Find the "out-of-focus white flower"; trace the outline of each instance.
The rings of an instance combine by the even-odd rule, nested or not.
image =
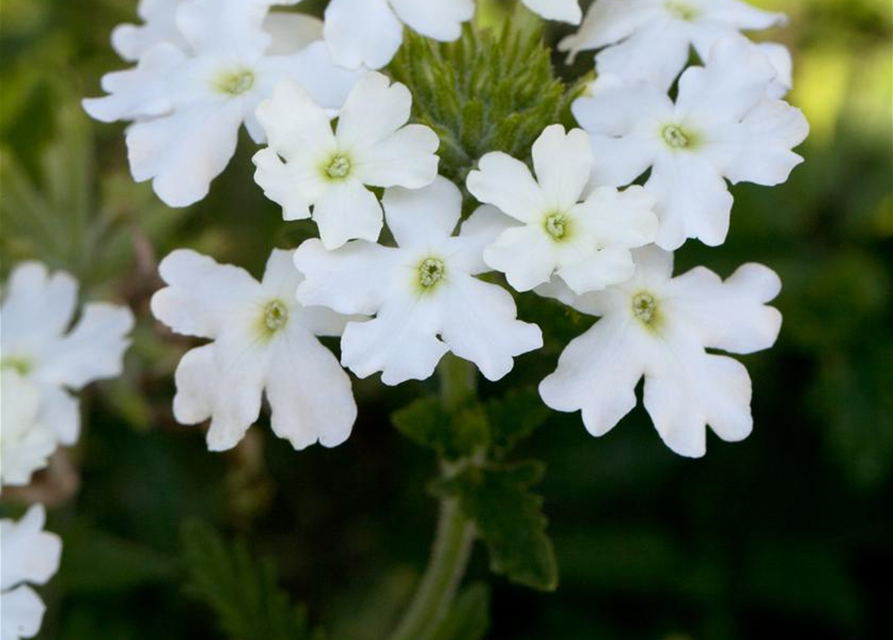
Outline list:
[[[179,31],[176,21],[177,8],[183,4],[185,0],[141,0],[138,6],[138,14],[144,21],[143,25],[121,24],[112,31],[112,46],[122,59],[135,63],[153,45],[163,42],[171,43],[184,51],[190,51],[190,44]],[[311,42],[322,39],[323,21],[317,18],[306,14],[273,10],[263,20],[263,29],[272,36],[272,42],[267,52],[270,55],[282,55],[296,52]],[[287,0],[282,0],[276,4],[295,4]]]
[[[317,442],[333,448],[348,438],[357,413],[349,378],[331,352],[318,341],[317,336],[338,336],[342,331],[346,320],[328,309],[301,307],[294,295],[303,276],[293,267],[290,252],[273,250],[260,283],[242,268],[222,264],[190,250],[176,250],[162,261],[159,273],[168,286],[154,294],[151,305],[154,316],[180,334],[210,339],[211,343],[188,351],[180,362],[176,374],[175,418],[182,424],[198,424],[211,419],[207,440],[210,451],[222,451],[234,447],[258,418],[264,390],[272,411],[271,421],[273,432],[300,450]]]
[[[18,522],[6,519],[0,520],[0,561],[2,568],[0,575],[0,640],[16,640],[35,637],[40,629],[45,608],[42,601],[29,585],[43,585],[58,571],[62,547],[61,540],[57,535],[43,531],[45,512],[42,505],[33,505]]]
[[[613,187],[598,187],[584,197],[593,162],[591,144],[585,132],[577,128],[566,134],[562,125],[553,125],[546,128],[534,144],[532,152],[536,181],[525,164],[502,152],[488,153],[480,159],[479,169],[471,172],[467,180],[467,188],[479,201],[493,205],[522,224],[506,228],[484,252],[484,261],[492,268],[505,273],[509,283],[518,291],[527,291],[549,281],[555,273],[573,290],[580,294],[628,279],[635,269],[629,249],[653,243],[658,223],[653,210],[655,199],[643,188],[634,186],[621,193]]]
[[[652,81],[664,90],[668,89],[687,63],[692,45],[703,61],[707,59],[715,43],[724,38],[740,35],[741,31],[766,29],[786,23],[785,14],[763,11],[738,0],[597,0],[590,8],[579,31],[561,41],[558,48],[575,56],[580,50],[603,49],[596,57],[599,75],[612,74],[629,81],[642,79]]]
[[[303,219],[312,216],[318,226],[321,239],[327,249],[335,249],[351,239],[377,240],[382,224],[382,210],[377,198],[366,186],[420,188],[432,183],[437,175],[439,139],[432,129],[421,125],[408,125],[412,101],[408,88],[399,83],[390,84],[386,76],[371,71],[357,82],[338,114],[337,128],[333,134],[328,114],[296,83],[284,82],[275,89],[272,99],[262,102],[257,110],[257,116],[266,133],[270,146],[258,152],[253,159],[257,167],[255,179],[269,198],[281,205],[286,220]]]
[[[476,364],[486,378],[496,381],[513,368],[513,357],[543,346],[539,327],[519,321],[512,295],[497,285],[486,283],[474,277],[488,270],[482,259],[483,249],[504,226],[500,213],[491,207],[481,207],[463,224],[459,236],[452,235],[460,218],[462,198],[457,186],[440,177],[431,186],[415,191],[397,188],[386,191],[384,199],[386,221],[398,246],[393,248],[358,240],[330,252],[317,239],[304,242],[295,254],[295,264],[307,277],[298,289],[298,298],[305,304],[323,305],[345,314],[377,315],[372,321],[348,323],[342,338],[342,363],[363,378],[381,370],[384,384],[394,385],[410,379],[430,378],[440,358],[449,351]]]
[[[744,355],[768,348],[775,342],[781,326],[781,314],[765,304],[776,298],[781,286],[776,273],[761,265],[747,263],[724,282],[717,275],[701,266],[673,279],[673,254],[651,247],[636,251],[637,274],[628,282],[579,297],[560,285],[546,285],[537,292],[560,299],[583,313],[602,317],[592,328],[569,344],[561,356],[557,370],[540,384],[540,393],[546,404],[554,409],[569,412],[580,410],[588,432],[598,437],[610,431],[636,404],[635,387],[644,374],[644,404],[665,444],[678,454],[697,458],[706,452],[706,425],[725,441],[740,441],[750,434],[753,422],[750,409],[751,381],[743,365],[728,357],[705,352],[710,348]]]
[[[573,24],[579,24],[582,17],[582,12],[579,5],[579,0],[521,0],[529,9],[547,19],[565,22]]]
[[[331,0],[326,8],[324,24],[324,37],[334,59],[340,65],[350,68],[356,68],[362,65],[372,69],[379,69],[389,63],[401,45],[404,24],[424,36],[443,42],[457,40],[461,34],[461,24],[473,17],[475,6],[474,0]]]
[[[336,67],[322,41],[297,43],[294,39],[314,36],[312,31],[295,30],[291,40],[275,42],[264,26],[270,4],[294,4],[294,0],[188,0],[175,8],[174,23],[182,41],[162,40],[142,49],[136,68],[105,75],[101,87],[111,95],[83,101],[85,111],[100,121],[134,120],[126,135],[131,171],[136,181],[153,180],[153,187],[161,199],[171,206],[186,206],[204,198],[213,179],[223,171],[235,151],[239,129],[243,122],[254,141],[263,142],[264,134],[254,115],[258,103],[271,94],[276,83],[288,79],[300,82],[318,103],[333,109],[339,107],[360,73]],[[268,26],[271,31],[280,33],[284,30]],[[132,42],[134,52],[142,48]]]
[[[60,444],[71,445],[77,440],[80,420],[78,401],[70,392],[79,390],[92,381],[120,376],[123,366],[123,356],[130,343],[128,336],[134,325],[133,313],[126,307],[105,303],[86,304],[78,321],[71,327],[77,305],[77,281],[66,272],[50,273],[41,263],[29,262],[17,266],[11,274],[0,310],[2,325],[0,348],[3,369],[14,369],[39,389],[39,422],[55,434]]]
[[[18,371],[10,367],[3,367],[0,371],[0,420],[0,487],[7,485],[28,485],[33,473],[47,465],[48,459],[55,450],[58,442],[58,436],[41,422],[40,392],[36,385],[23,378]]]
[[[772,186],[781,184],[803,159],[791,151],[808,136],[809,126],[801,111],[766,94],[776,74],[766,56],[756,48],[735,38],[719,42],[704,67],[691,67],[682,75],[675,105],[662,89],[648,82],[625,83],[613,76],[604,76],[593,84],[590,96],[577,99],[572,107],[576,119],[591,135],[594,151],[593,178],[596,184],[627,185],[651,167],[651,173],[645,187],[657,197],[660,222],[656,243],[667,250],[675,250],[688,238],[698,238],[710,247],[722,244],[727,236],[733,199],[724,180]]]

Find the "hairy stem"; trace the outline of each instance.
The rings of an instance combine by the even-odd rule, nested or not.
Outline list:
[[[472,524],[462,513],[457,500],[441,499],[439,518],[429,563],[418,589],[390,640],[423,640],[430,636],[447,613],[464,574],[474,539],[474,529]],[[476,373],[472,365],[449,354],[444,359],[440,367],[442,403],[447,411],[456,411],[476,394]],[[449,469],[444,465],[444,473],[449,473]]]

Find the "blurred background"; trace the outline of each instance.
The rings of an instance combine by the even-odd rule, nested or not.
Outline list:
[[[561,570],[561,586],[543,595],[489,576],[485,551],[477,546],[468,575],[492,584],[491,640],[731,640],[756,638],[877,639],[893,637],[893,194],[893,20],[889,0],[760,0],[756,5],[789,13],[790,26],[757,37],[784,42],[795,54],[795,88],[788,100],[806,111],[813,133],[799,151],[807,160],[781,188],[737,187],[730,240],[719,250],[688,243],[676,258],[680,269],[702,263],[725,276],[743,261],[763,262],[779,272],[786,287],[777,302],[786,321],[776,348],[744,359],[754,380],[755,433],[743,443],[730,445],[711,437],[704,460],[682,460],[663,446],[640,407],[604,439],[587,436],[577,415],[554,415],[523,447],[549,464],[542,491]],[[253,184],[248,137],[207,200],[188,210],[170,210],[128,176],[122,126],[91,123],[79,108],[80,97],[98,95],[100,74],[123,66],[108,45],[113,26],[136,20],[134,0],[4,0],[0,43],[3,277],[18,260],[36,258],[80,277],[85,297],[127,301],[141,317],[124,379],[94,386],[86,397],[85,433],[78,447],[59,453],[31,488],[4,492],[2,514],[18,516],[24,501],[43,500],[50,510],[49,528],[64,536],[62,572],[42,592],[49,605],[41,639],[222,639],[205,604],[190,596],[181,529],[198,518],[277,566],[280,583],[335,640],[380,640],[400,611],[427,559],[437,506],[427,490],[436,462],[390,427],[389,414],[436,383],[384,388],[375,380],[354,382],[361,414],[350,441],[333,451],[315,447],[297,454],[268,431],[265,417],[236,451],[225,455],[207,453],[201,429],[178,426],[171,417],[172,371],[188,344],[152,323],[147,299],[158,286],[156,262],[175,247],[188,246],[259,272],[271,246],[294,247],[312,228],[282,222],[277,208]],[[482,384],[482,395],[498,395],[505,385],[534,385],[586,321],[538,300],[521,300],[522,318],[541,322],[549,337],[544,352],[523,359],[503,385]],[[553,42],[567,31],[550,25],[547,35]],[[325,3],[311,0],[300,6],[319,13]]]

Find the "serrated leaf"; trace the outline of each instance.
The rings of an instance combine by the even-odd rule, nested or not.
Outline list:
[[[535,390],[512,390],[500,399],[487,401],[486,406],[486,411],[490,428],[490,435],[493,447],[497,454],[504,454],[512,450],[519,442],[528,437],[538,428],[544,424],[550,415],[549,409],[544,405]]]
[[[505,575],[511,581],[544,591],[555,590],[558,582],[558,571],[552,543],[546,532],[547,521],[541,510],[542,498],[528,490],[542,478],[545,466],[536,460],[509,465],[488,465],[468,468],[441,486],[445,492],[458,498],[464,515],[475,522],[478,534],[489,549],[491,571]]]
[[[435,451],[443,458],[454,460],[471,455],[482,447],[486,447],[489,441],[489,436],[485,413],[480,405],[473,404],[460,408],[453,414],[449,414],[445,411],[439,398],[432,396],[416,400],[392,415],[392,422],[399,431],[418,444]]]
[[[490,595],[488,587],[481,583],[475,583],[462,590],[452,604],[444,620],[440,622],[436,631],[427,640],[482,640],[489,628],[490,624],[489,610],[490,606]]]
[[[275,565],[268,561],[257,563],[253,560],[244,542],[227,543],[215,530],[203,522],[193,521],[184,525],[182,534],[183,552],[189,575],[189,581],[186,586],[187,593],[211,607],[217,613],[220,629],[232,640],[313,640],[320,637],[320,632],[311,633],[304,608],[293,605],[286,592],[278,586]]]

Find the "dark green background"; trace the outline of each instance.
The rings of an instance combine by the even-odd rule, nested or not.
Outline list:
[[[543,595],[488,577],[485,551],[477,547],[469,574],[493,584],[492,640],[876,639],[893,637],[893,186],[891,111],[891,7],[886,0],[764,0],[760,5],[789,12],[790,27],[768,35],[791,46],[797,63],[796,88],[789,100],[805,109],[814,131],[800,151],[808,159],[781,188],[737,187],[730,240],[719,250],[689,243],[677,255],[680,269],[702,263],[725,276],[745,260],[763,262],[779,272],[786,286],[777,303],[786,321],[773,351],[743,358],[754,380],[755,433],[742,444],[725,444],[712,436],[704,460],[682,460],[663,446],[640,408],[603,439],[589,437],[577,416],[553,415],[522,451],[549,463],[542,490],[562,574],[558,592]],[[55,473],[24,492],[4,491],[4,513],[19,514],[18,498],[49,502],[51,527],[66,541],[62,571],[42,593],[50,604],[42,639],[180,640],[218,637],[210,610],[184,595],[179,532],[184,519],[199,516],[229,536],[246,536],[255,553],[275,559],[284,585],[337,640],[379,640],[400,610],[428,553],[436,506],[426,489],[436,462],[389,426],[389,414],[435,384],[406,384],[390,390],[371,380],[354,383],[362,414],[348,443],[332,451],[316,447],[298,454],[269,434],[265,417],[237,453],[208,454],[199,429],[176,426],[170,413],[173,368],[187,345],[152,323],[146,301],[158,285],[153,264],[174,247],[189,246],[259,271],[271,246],[292,247],[312,228],[285,224],[251,181],[250,142],[244,138],[237,156],[205,201],[189,210],[170,211],[128,177],[122,125],[91,124],[78,108],[79,97],[98,94],[101,73],[121,66],[107,43],[113,25],[136,18],[131,0],[6,0],[1,7],[3,274],[19,259],[37,258],[82,277],[85,297],[127,300],[141,319],[123,380],[97,385],[84,395],[86,435]],[[586,326],[550,302],[523,298],[522,317],[541,321],[548,337],[545,351],[522,359],[504,383],[481,385],[485,397],[511,386],[532,385],[553,366],[562,345]],[[319,11],[322,1],[301,5]]]

